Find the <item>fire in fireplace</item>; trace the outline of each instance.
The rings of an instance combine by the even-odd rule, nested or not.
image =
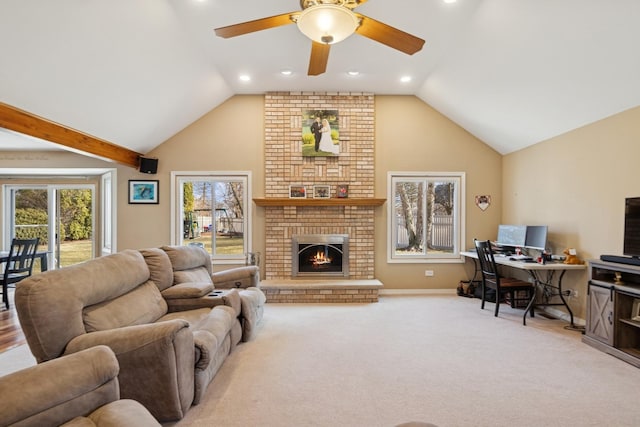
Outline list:
[[[292,277],[309,277],[328,276],[349,277],[349,265],[348,236],[340,234],[332,234],[328,235],[294,235],[292,238]]]

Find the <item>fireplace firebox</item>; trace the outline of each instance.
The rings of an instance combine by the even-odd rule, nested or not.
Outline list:
[[[292,238],[292,277],[321,277],[325,276],[334,277],[349,277],[349,260],[348,235],[338,234],[332,234],[326,235],[294,235]]]

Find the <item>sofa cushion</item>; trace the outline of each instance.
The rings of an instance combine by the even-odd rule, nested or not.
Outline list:
[[[161,292],[173,284],[173,268],[170,260],[166,252],[159,248],[149,248],[145,249],[141,249],[140,252],[142,254],[150,272],[150,279],[152,279]]]
[[[147,281],[146,283],[119,297],[83,308],[83,319],[86,331],[91,332],[100,331],[141,324],[153,323],[167,312],[167,304],[153,281]]]
[[[179,271],[174,271],[173,276],[173,282],[175,285],[188,282],[207,282],[211,284],[213,289],[213,283],[210,275],[206,268],[202,267],[198,267]]]
[[[97,427],[95,423],[90,419],[86,417],[76,417],[68,422],[61,425],[61,427]]]
[[[207,295],[215,288],[211,282],[187,282],[185,283],[180,283],[162,291],[162,296],[166,299],[174,299],[197,298]]]
[[[187,270],[199,267],[203,267],[209,272],[208,276],[211,277],[211,258],[209,254],[205,249],[198,246],[163,246],[162,249],[166,252],[170,259],[174,272],[177,271]]]

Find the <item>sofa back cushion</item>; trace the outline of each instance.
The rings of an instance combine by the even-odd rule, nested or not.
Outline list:
[[[83,313],[86,307],[114,300],[147,282],[150,276],[148,267],[139,251],[133,250],[125,250],[114,254],[90,260],[83,263],[34,275],[20,282],[15,290],[15,305],[23,331],[32,353],[39,362],[59,357],[71,339],[86,332]]]
[[[169,258],[166,252],[160,248],[150,248],[146,249],[141,249],[140,251],[144,258],[150,271],[150,277],[154,282],[160,291],[163,291],[173,285],[173,267]]]
[[[175,272],[194,269],[202,267],[208,273],[209,281],[212,273],[211,258],[208,252],[204,248],[193,245],[188,246],[163,246],[162,248],[167,254],[170,260],[174,273],[174,284],[175,282]],[[200,281],[198,280],[190,280],[193,281]]]
[[[165,315],[168,309],[166,302],[154,282],[150,280],[127,293],[111,300],[85,307],[83,311],[83,317],[86,332],[92,332],[120,328],[120,327],[151,323]]]

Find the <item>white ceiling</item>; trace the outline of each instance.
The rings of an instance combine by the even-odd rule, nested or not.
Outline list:
[[[411,57],[357,34],[332,47],[326,74],[314,77],[306,76],[311,42],[293,24],[225,40],[214,35],[214,28],[301,9],[298,0],[1,0],[0,5],[0,101],[144,154],[235,94],[258,94],[270,91],[361,91],[379,94],[414,94],[502,154],[509,153],[625,110],[640,105],[640,24],[640,0],[460,0],[450,5],[441,0],[369,0],[355,11],[427,40],[424,49]],[[0,132],[0,149],[31,148],[9,132]],[[249,83],[237,79],[242,72],[253,77]],[[405,85],[398,80],[405,74],[414,79]],[[294,71],[288,78],[279,73],[284,68]],[[361,71],[357,78],[346,75],[349,70]]]

